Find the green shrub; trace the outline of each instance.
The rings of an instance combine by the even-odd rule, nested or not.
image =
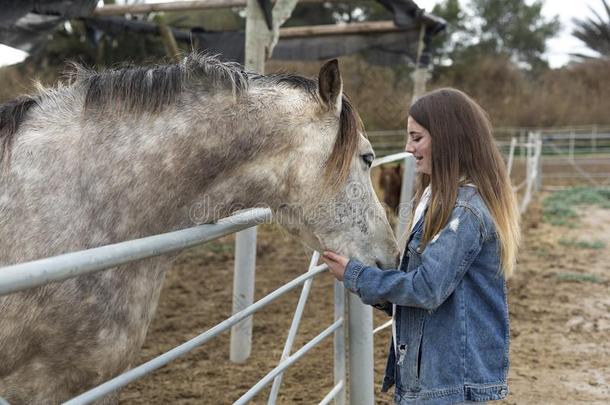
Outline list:
[[[576,187],[558,191],[545,198],[542,204],[544,221],[554,225],[571,226],[576,226],[577,222],[577,214],[573,207],[580,205],[597,205],[601,207],[610,209],[610,188],[596,187]]]
[[[564,281],[591,282],[592,283],[600,283],[603,281],[597,276],[592,274],[582,273],[556,273],[556,276],[559,280]]]
[[[566,246],[571,246],[576,247],[582,249],[601,249],[605,248],[606,244],[602,241],[597,240],[595,241],[588,241],[572,239],[565,239],[563,238],[559,240],[559,244]]]

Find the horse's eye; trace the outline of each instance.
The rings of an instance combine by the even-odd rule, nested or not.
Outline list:
[[[366,163],[368,167],[372,167],[371,166],[375,158],[374,154],[372,153],[368,153],[361,155],[362,160]]]

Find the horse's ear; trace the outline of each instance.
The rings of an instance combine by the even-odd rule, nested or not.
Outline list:
[[[338,62],[337,59],[333,59],[324,64],[320,70],[318,78],[319,87],[318,91],[323,102],[331,109],[335,110],[336,114],[339,115],[342,107],[342,81],[338,66]]]

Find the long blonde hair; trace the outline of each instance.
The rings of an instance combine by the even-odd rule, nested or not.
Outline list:
[[[426,213],[422,248],[444,227],[449,219],[455,204],[461,179],[465,179],[476,186],[494,221],[501,251],[501,268],[505,276],[510,276],[514,271],[520,239],[519,223],[520,219],[516,198],[502,157],[495,144],[489,119],[486,112],[474,101],[464,93],[452,88],[443,88],[428,93],[421,97],[410,107],[409,114],[415,121],[428,130],[432,139],[432,175],[418,174],[415,200],[417,205],[425,188],[432,182],[433,186]]]

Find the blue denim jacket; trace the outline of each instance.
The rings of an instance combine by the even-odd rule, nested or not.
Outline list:
[[[355,260],[349,260],[344,277],[344,286],[359,296],[365,304],[376,305],[386,302],[398,304],[395,316],[397,341],[396,353],[391,342],[382,391],[386,391],[395,384],[395,400],[398,404],[437,405],[459,403],[465,401],[485,401],[503,399],[508,394],[507,377],[509,365],[509,326],[506,284],[500,269],[500,257],[494,223],[486,206],[474,187],[460,187],[453,212],[446,226],[422,251],[419,247],[423,231],[423,216],[412,230],[399,269],[385,270],[366,266]]]

